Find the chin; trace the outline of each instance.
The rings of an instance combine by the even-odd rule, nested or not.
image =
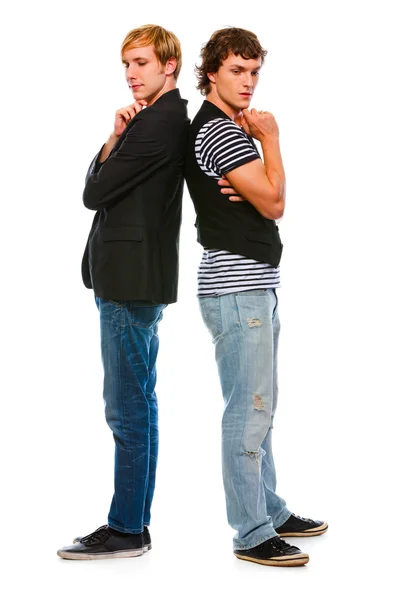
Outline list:
[[[239,112],[245,109],[249,108],[250,102],[248,101],[242,101],[231,105],[232,107],[235,111]]]
[[[251,103],[251,99],[242,99],[240,103],[240,107],[241,109],[245,109],[249,108],[249,107]]]

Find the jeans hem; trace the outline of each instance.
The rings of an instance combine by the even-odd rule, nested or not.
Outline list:
[[[272,535],[265,536],[261,538],[255,543],[251,543],[250,545],[242,546],[239,547],[234,545],[234,551],[237,550],[250,550],[248,549],[254,548],[266,541],[275,537],[279,535],[274,531],[270,534]]]
[[[139,534],[143,532],[143,528],[141,529],[130,529],[118,526],[119,525],[115,525],[110,521],[108,521],[108,526],[122,533],[133,534]]]
[[[274,525],[275,529],[282,526],[290,517],[293,513],[287,509],[285,508],[283,512],[282,511],[283,518],[281,515],[281,518],[275,522],[274,521]]]

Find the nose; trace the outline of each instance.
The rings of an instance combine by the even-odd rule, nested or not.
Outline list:
[[[243,72],[243,84],[245,87],[252,88],[253,86],[253,81],[252,76],[250,72]]]
[[[136,69],[134,64],[132,63],[127,67],[126,72],[126,79],[128,80],[137,79]]]

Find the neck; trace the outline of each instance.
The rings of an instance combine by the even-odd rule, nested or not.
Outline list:
[[[216,89],[212,88],[211,92],[206,96],[206,100],[214,104],[221,110],[230,118],[235,121],[240,120],[242,112],[240,108],[232,106],[222,99],[218,94]]]
[[[149,106],[153,104],[164,94],[174,89],[176,89],[176,81],[174,77],[172,75],[172,79],[171,79],[167,77],[165,82],[163,86],[156,94],[156,95],[146,99],[147,101],[147,106]]]

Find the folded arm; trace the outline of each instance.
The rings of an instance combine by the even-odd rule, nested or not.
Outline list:
[[[285,204],[285,176],[279,142],[279,129],[273,116],[269,113],[258,112],[253,109],[250,111],[243,111],[242,125],[246,132],[260,141],[263,153],[264,163],[259,159],[254,160],[223,174],[237,193],[252,204],[263,217],[272,220],[280,219],[283,215]]]
[[[233,170],[224,175],[237,193],[251,203],[264,218],[275,220],[281,218],[284,212],[285,200],[285,180],[281,173],[273,168],[270,161],[265,156],[265,151],[264,156],[265,164],[259,159],[252,161]]]
[[[104,163],[99,163],[99,155],[103,154],[103,148],[91,164],[83,194],[83,204],[89,209],[97,211],[106,208],[110,208],[122,199],[136,187],[152,176],[160,168],[168,162],[168,154],[163,133],[163,122],[157,119],[148,119],[138,118],[136,122],[132,124],[120,146],[115,152],[110,155]]]

